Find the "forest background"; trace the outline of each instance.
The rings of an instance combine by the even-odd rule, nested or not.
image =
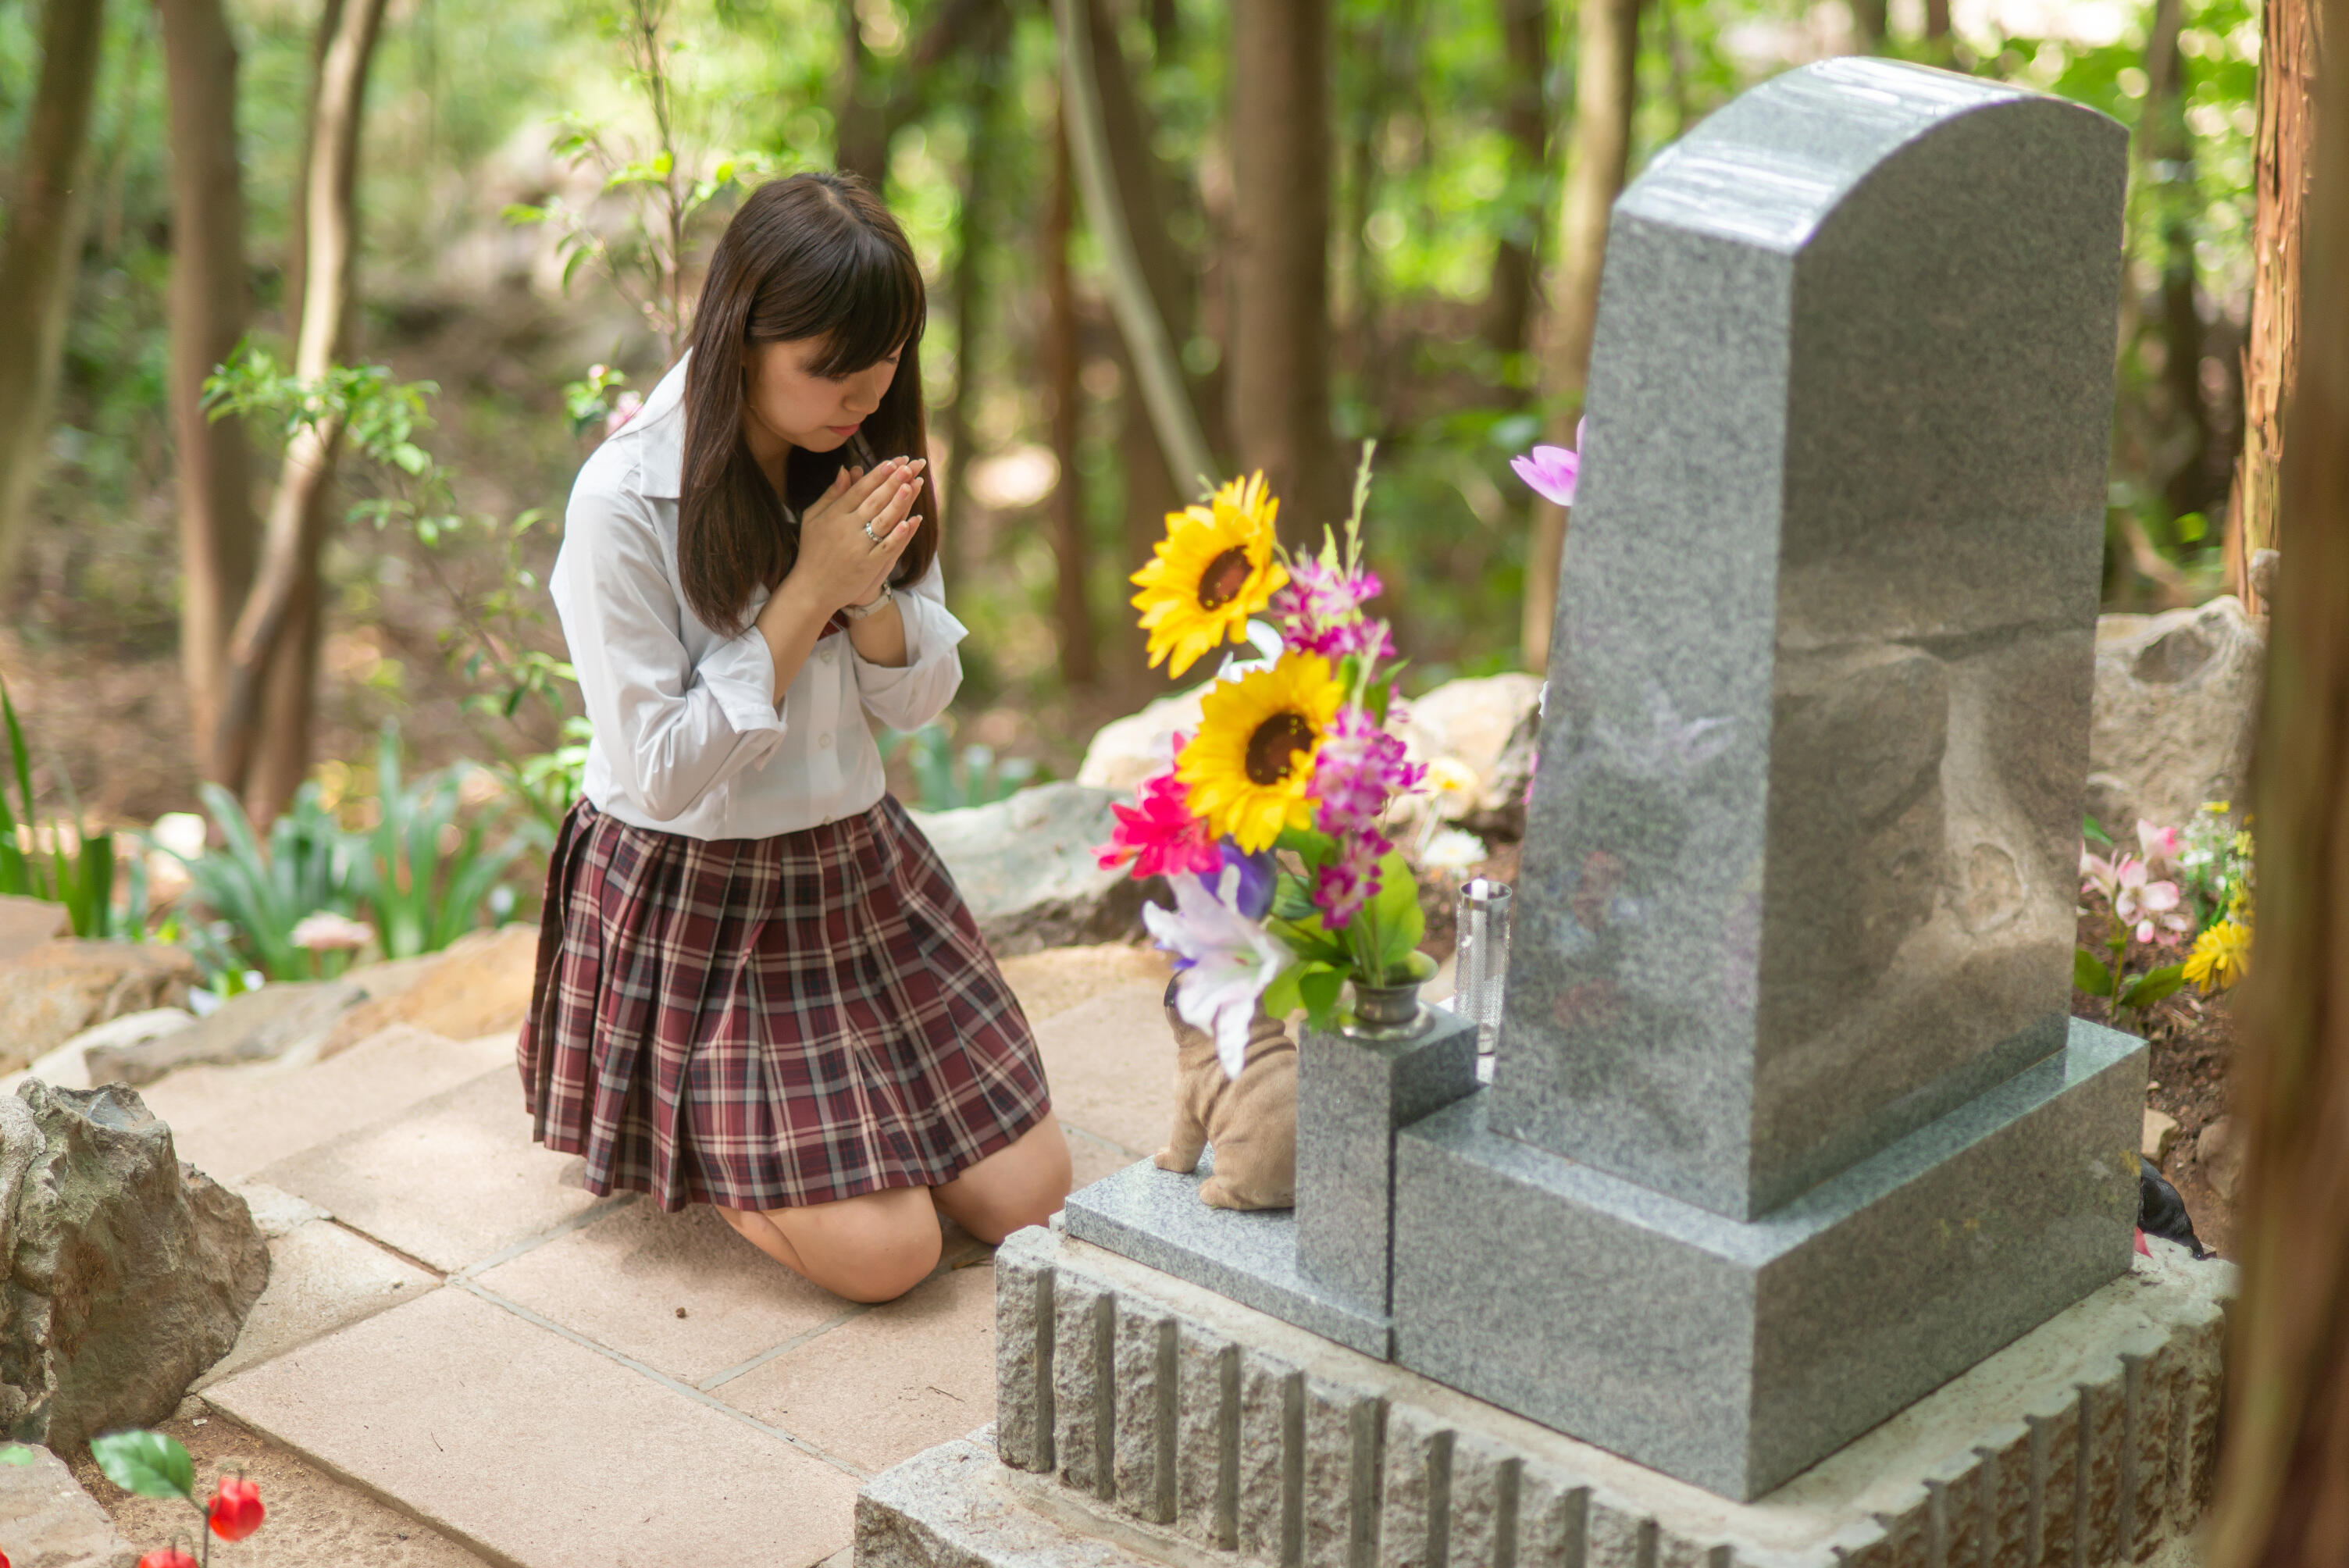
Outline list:
[[[912,237],[933,291],[923,366],[944,485],[950,596],[971,629],[955,736],[1071,776],[1094,727],[1166,689],[1144,669],[1123,583],[1188,492],[1119,318],[1118,240],[1092,221],[1062,115],[1063,80],[1090,81],[1108,171],[1191,418],[1218,469],[1271,469],[1291,539],[1340,513],[1355,442],[1380,442],[1369,533],[1413,686],[1541,664],[1547,573],[1562,524],[1508,475],[1509,455],[1572,432],[1605,201],[1652,154],[1746,86],[1808,58],[1874,51],[2028,84],[2113,113],[2136,137],[2106,553],[2109,608],[2189,603],[2240,579],[2245,521],[2227,521],[2246,428],[2261,17],[2240,0],[511,0],[474,6],[433,0],[0,0],[0,146],[12,248],[60,175],[47,59],[78,48],[89,62],[78,221],[47,321],[0,315],[8,379],[31,382],[44,331],[58,336],[55,397],[0,400],[23,457],[0,484],[0,668],[28,726],[38,796],[123,823],[191,808],[200,778],[227,777],[265,818],[305,774],[322,779],[326,807],[370,793],[378,730],[392,721],[417,764],[546,753],[561,742],[560,638],[538,611],[570,480],[617,399],[658,379],[700,253],[749,181],[805,168],[849,167],[880,186]],[[191,570],[184,446],[205,424],[173,415],[173,256],[230,245],[211,286],[245,300],[242,335],[298,370],[304,299],[330,307],[326,358],[430,386],[428,423],[341,441],[332,493],[313,494],[316,589],[296,571],[275,662],[251,671],[252,753],[228,769],[217,746],[222,658],[244,593]],[[243,206],[241,234],[175,235],[174,154],[191,167],[190,16],[212,18]],[[320,228],[314,151],[337,82],[349,92],[347,296],[301,275]],[[285,428],[261,401],[243,421],[243,573],[264,575]],[[1071,22],[1091,28],[1088,71],[1064,77]],[[539,699],[500,710],[537,655]]]

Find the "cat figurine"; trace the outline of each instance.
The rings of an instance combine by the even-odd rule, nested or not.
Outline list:
[[[1237,1079],[1226,1077],[1211,1034],[1185,1022],[1175,1010],[1175,983],[1170,983],[1163,1004],[1177,1045],[1175,1112],[1168,1143],[1154,1158],[1158,1168],[1187,1174],[1197,1169],[1203,1148],[1213,1146],[1213,1173],[1199,1186],[1200,1200],[1211,1206],[1237,1210],[1290,1209],[1295,1202],[1297,1052],[1282,1024],[1259,1011],[1254,1016],[1245,1066]]]

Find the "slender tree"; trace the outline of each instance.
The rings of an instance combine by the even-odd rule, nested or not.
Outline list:
[[[957,249],[951,282],[951,306],[956,335],[954,392],[941,426],[950,456],[943,498],[949,570],[963,582],[975,568],[964,523],[968,501],[968,467],[974,456],[971,415],[978,384],[978,365],[987,293],[986,278],[997,195],[997,139],[1001,134],[1001,68],[1008,39],[1009,14],[999,4],[990,8],[997,23],[987,33],[973,61],[968,104],[968,149],[957,222]]]
[[[1578,9],[1576,104],[1570,156],[1563,187],[1559,254],[1550,300],[1550,340],[1546,352],[1546,390],[1554,402],[1578,412],[1587,376],[1610,210],[1627,178],[1636,94],[1636,63],[1641,0],[1587,0]],[[1525,664],[1537,671],[1546,667],[1567,520],[1564,510],[1544,500],[1537,506],[1528,550],[1520,638]],[[1563,415],[1552,430],[1553,440],[1568,440],[1574,420]]]
[[[1329,0],[1233,0],[1230,121],[1235,190],[1229,418],[1243,469],[1264,469],[1281,500],[1283,529],[1295,541],[1313,537],[1345,511],[1330,416],[1328,248],[1330,224],[1330,16]]]
[[[857,175],[876,191],[886,190],[891,130],[877,62],[868,41],[855,0],[836,0],[842,35],[842,63],[835,106],[835,163],[841,170]]]
[[[47,449],[67,317],[88,211],[89,129],[104,29],[102,0],[48,0],[41,17],[42,60],[0,244],[0,585],[7,581]]]
[[[1506,98],[1502,110],[1502,127],[1511,148],[1511,186],[1517,198],[1542,181],[1547,167],[1548,114],[1544,94],[1551,15],[1547,0],[1504,0],[1502,17],[1507,71]],[[1484,331],[1486,341],[1504,355],[1521,354],[1526,349],[1537,281],[1536,240],[1544,204],[1537,198],[1512,218],[1512,226],[1496,245],[1485,307]]]
[[[157,0],[163,36],[170,114],[173,254],[169,299],[171,360],[169,395],[174,440],[183,589],[181,610],[181,663],[196,735],[211,736],[216,725],[227,638],[252,578],[257,549],[257,521],[252,503],[250,451],[241,421],[208,418],[203,405],[204,380],[230,355],[249,326],[249,301],[244,253],[244,206],[236,123],[238,56],[220,0]]]
[[[2140,177],[2154,205],[2163,246],[2158,316],[2164,353],[2161,380],[2168,435],[2164,494],[2173,515],[2202,510],[2213,501],[2211,419],[2202,383],[2205,328],[2197,298],[2198,276],[2194,228],[2194,142],[2185,117],[2185,66],[2182,0],[2156,0],[2147,57],[2147,84],[2137,142]]]
[[[1078,198],[1064,112],[1056,123],[1050,201],[1042,236],[1045,314],[1040,346],[1041,368],[1049,402],[1050,438],[1058,476],[1049,500],[1050,530],[1056,558],[1055,623],[1063,679],[1073,687],[1089,687],[1098,679],[1097,636],[1089,602],[1090,551],[1077,452],[1080,430],[1079,332],[1070,256]]]
[[[266,519],[257,574],[231,634],[213,738],[214,776],[242,792],[256,819],[274,818],[308,768],[319,603],[318,566],[327,523],[326,498],[343,431],[330,418],[304,427],[288,444]],[[293,371],[303,381],[323,380],[343,345],[357,272],[357,169],[366,81],[387,0],[344,0],[320,59],[305,183],[304,279]]]
[[[2301,327],[2301,263],[2312,151],[2317,132],[2315,86],[2319,52],[2317,0],[2270,0],[2262,5],[2254,174],[2253,286],[2242,367],[2243,438],[2235,469],[2226,536],[2228,581],[2249,606],[2260,608],[2247,569],[2253,553],[2276,545],[2283,413],[2296,373]]]
[[[2298,288],[2299,374],[2287,404],[2278,521],[2284,567],[2277,575],[2257,767],[2259,854],[2255,964],[2249,980],[2247,1027],[2230,1099],[2248,1135],[2241,1216],[2242,1293],[2230,1317],[2224,1448],[2208,1560],[2211,1568],[2332,1568],[2349,1554],[2349,73],[2329,71],[2316,129],[2305,266]],[[2349,0],[2325,0],[2323,25],[2334,38],[2349,35]]]

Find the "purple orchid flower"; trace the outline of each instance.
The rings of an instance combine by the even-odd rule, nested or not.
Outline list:
[[[1230,839],[1221,841],[1222,868],[1238,873],[1231,893],[1233,905],[1246,920],[1261,920],[1270,908],[1276,888],[1278,863],[1270,849],[1253,855],[1241,851]]]
[[[1522,480],[1541,496],[1557,505],[1570,508],[1574,502],[1578,475],[1580,448],[1587,420],[1578,422],[1575,450],[1550,445],[1536,445],[1529,453],[1511,459],[1511,466]]]

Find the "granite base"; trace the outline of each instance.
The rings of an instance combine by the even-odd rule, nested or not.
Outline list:
[[[1212,1207],[1200,1201],[1198,1188],[1213,1172],[1212,1149],[1191,1175],[1169,1172],[1143,1161],[1072,1193],[1063,1210],[1069,1233],[1212,1290],[1369,1356],[1385,1359],[1391,1353],[1389,1319],[1345,1295],[1306,1277],[1299,1269],[1297,1218],[1293,1210],[1235,1211]]]
[[[1756,1222],[1733,1221],[1488,1130],[1481,1093],[1402,1130],[1397,1144],[1393,1349],[1396,1361],[1446,1384],[1733,1499],[1761,1495],[2129,1269],[2137,1199],[2137,1148],[2146,1074],[2143,1042],[2075,1019],[2064,1050]]]

